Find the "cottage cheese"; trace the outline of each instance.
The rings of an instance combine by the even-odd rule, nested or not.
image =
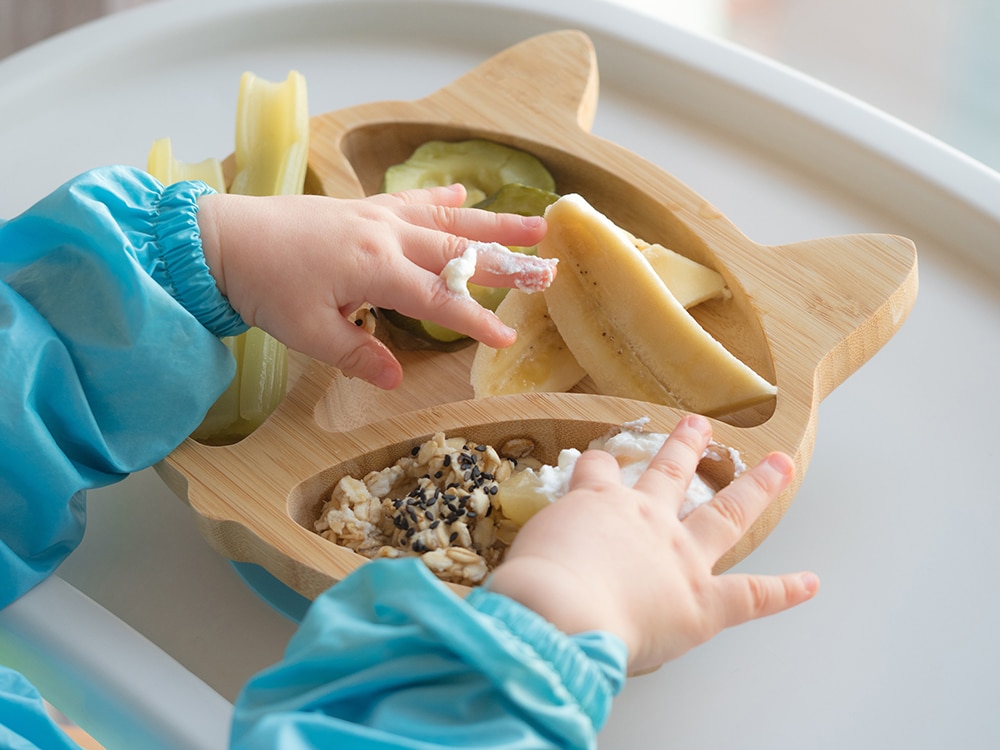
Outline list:
[[[599,438],[590,443],[589,448],[602,450],[611,454],[620,463],[622,483],[631,488],[649,466],[651,461],[667,439],[668,433],[645,433],[638,430],[642,422],[627,424],[616,434]],[[551,502],[565,495],[569,489],[569,482],[581,451],[574,449],[565,449],[560,452],[556,465],[543,465],[536,470],[526,469],[526,471],[535,471],[539,481],[538,491],[546,495]],[[686,499],[679,514],[682,519],[699,506],[711,500],[716,492],[697,473],[686,491]],[[706,459],[722,460],[722,450],[733,463],[736,477],[747,468],[735,450],[713,442],[702,456]]]
[[[479,264],[486,271],[499,275],[513,275],[516,288],[527,293],[543,291],[550,285],[555,276],[557,259],[543,258],[512,251],[505,246],[497,243],[470,242],[464,253],[448,262],[442,271],[442,276],[449,290],[458,296],[469,297],[468,284]]]

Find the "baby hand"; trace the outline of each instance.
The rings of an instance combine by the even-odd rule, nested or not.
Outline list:
[[[363,199],[338,199],[316,196],[253,197],[232,195],[208,195],[199,200],[199,219],[206,259],[220,289],[247,323],[267,331],[288,346],[383,388],[397,387],[402,377],[401,367],[387,347],[346,317],[365,302],[420,319],[428,319],[496,347],[511,345],[517,334],[471,298],[449,290],[440,273],[449,261],[464,254],[470,240],[531,247],[545,235],[545,220],[460,207],[466,195],[461,186],[378,195]],[[491,286],[514,287],[531,273],[530,257],[514,253],[511,267],[478,270],[472,281]]]
[[[629,673],[647,672],[699,645],[728,627],[785,610],[813,597],[819,581],[811,572],[773,576],[737,574],[713,575],[712,570],[719,558],[738,541],[765,507],[787,486],[793,475],[793,464],[785,454],[771,454],[681,521],[677,517],[699,460],[711,437],[710,422],[701,416],[687,416],[677,426],[633,490],[623,486],[616,460],[604,452],[588,451],[578,459],[568,494],[532,518],[519,532],[503,563],[494,571],[489,587],[530,607],[568,634],[600,629],[620,635],[629,649]]]

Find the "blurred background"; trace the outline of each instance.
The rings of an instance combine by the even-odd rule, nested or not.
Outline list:
[[[801,71],[874,106],[942,140],[996,170],[1000,170],[1000,54],[995,41],[1000,35],[1000,2],[994,0],[608,0],[685,27],[735,43]],[[125,11],[140,5],[171,0],[0,0],[0,59],[49,36],[107,14]]]

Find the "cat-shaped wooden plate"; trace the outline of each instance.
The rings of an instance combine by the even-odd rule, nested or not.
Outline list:
[[[307,191],[340,197],[359,197],[377,192],[386,168],[407,158],[417,146],[429,140],[490,139],[525,150],[540,158],[552,173],[560,193],[578,193],[617,224],[649,242],[657,242],[721,272],[733,296],[729,299],[700,305],[691,312],[725,346],[777,386],[777,396],[767,405],[714,422],[715,439],[737,450],[750,466],[772,449],[794,456],[797,481],[772,503],[744,537],[717,565],[720,572],[744,558],[774,529],[795,494],[813,451],[819,402],[882,347],[898,329],[915,301],[917,286],[916,252],[910,241],[890,235],[842,236],[767,247],[749,240],[717,210],[668,173],[619,146],[589,133],[598,97],[597,61],[591,40],[579,31],[560,31],[536,37],[509,48],[423,100],[372,103],[313,117]],[[157,467],[162,477],[194,510],[203,534],[218,551],[232,560],[256,563],[310,599],[367,560],[312,531],[324,495],[339,478],[385,467],[437,431],[495,445],[511,437],[529,437],[540,447],[542,460],[550,461],[565,447],[578,447],[624,423],[648,416],[650,431],[670,431],[684,413],[672,408],[593,393],[586,383],[574,393],[517,395],[475,400],[469,380],[473,347],[456,352],[399,351],[405,381],[397,391],[383,392],[293,353],[289,395],[265,423],[249,437],[232,446],[209,447],[189,439]]]

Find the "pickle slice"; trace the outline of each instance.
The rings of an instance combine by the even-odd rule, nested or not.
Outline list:
[[[523,216],[542,216],[549,205],[557,200],[560,196],[552,190],[519,183],[509,183],[502,186],[494,193],[478,203],[474,207],[501,213],[515,214]]]
[[[383,180],[383,193],[461,183],[467,190],[466,206],[475,205],[511,182],[551,191],[555,190],[555,183],[551,174],[537,158],[526,152],[484,139],[471,139],[457,142],[429,141],[419,146],[407,160],[386,170]]]

